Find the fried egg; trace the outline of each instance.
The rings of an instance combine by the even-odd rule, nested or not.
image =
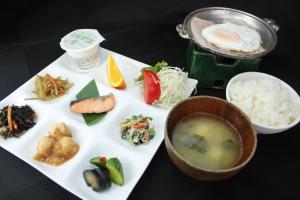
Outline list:
[[[202,35],[209,43],[214,45],[219,48],[225,50],[234,51],[251,52],[255,52],[261,48],[261,37],[259,33],[254,29],[245,25],[239,25],[228,22],[227,23],[219,24],[212,25],[207,27],[202,30]]]

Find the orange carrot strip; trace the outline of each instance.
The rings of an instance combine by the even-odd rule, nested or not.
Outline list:
[[[150,123],[146,122],[148,123],[144,122],[140,122],[136,124],[132,124],[131,127],[132,128],[142,128],[148,125]]]
[[[15,130],[18,129],[18,126],[15,120],[13,120],[13,126]]]
[[[143,127],[148,125],[150,123],[146,122],[141,122],[137,123],[138,125],[143,126]]]
[[[131,128],[140,128],[140,126],[136,124],[133,124],[132,123]]]
[[[7,116],[8,122],[8,126],[11,132],[13,129],[12,114],[12,108],[9,106],[7,110]]]
[[[64,88],[64,86],[60,80],[56,80],[55,78],[54,82],[55,81],[58,87],[63,88]]]
[[[58,96],[58,92],[57,85],[54,78],[53,78],[48,74],[47,73],[46,77],[54,86],[56,96],[57,94]]]

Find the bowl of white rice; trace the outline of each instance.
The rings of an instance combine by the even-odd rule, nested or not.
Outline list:
[[[239,107],[250,119],[258,133],[270,134],[284,131],[296,125],[300,120],[300,97],[294,89],[281,80],[273,76],[264,73],[256,72],[247,72],[236,75],[228,82],[226,90],[226,100]]]

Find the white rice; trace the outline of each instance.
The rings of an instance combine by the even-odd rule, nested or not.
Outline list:
[[[231,102],[236,105],[244,111],[251,120],[252,122],[264,125],[276,127],[290,124],[296,119],[299,114],[300,109],[299,106],[292,97],[288,90],[288,88],[284,87],[280,81],[273,79],[274,80],[269,79],[257,78],[259,79],[252,80],[238,81],[232,84],[232,86],[229,92],[229,97]]]

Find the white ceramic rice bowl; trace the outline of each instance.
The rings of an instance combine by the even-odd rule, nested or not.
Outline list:
[[[299,108],[300,108],[300,98],[296,91],[293,88],[283,81],[271,75],[259,72],[247,72],[236,75],[228,82],[226,89],[226,100],[234,104],[231,99],[229,94],[233,84],[238,81],[244,81],[259,78],[271,79],[279,81],[282,85],[282,86],[288,90],[291,96],[297,103]],[[299,123],[300,119],[300,114],[298,114],[298,115],[294,121],[287,125],[275,126],[269,126],[262,124],[256,123],[251,120],[257,132],[257,133],[268,134],[279,133],[289,129]]]

